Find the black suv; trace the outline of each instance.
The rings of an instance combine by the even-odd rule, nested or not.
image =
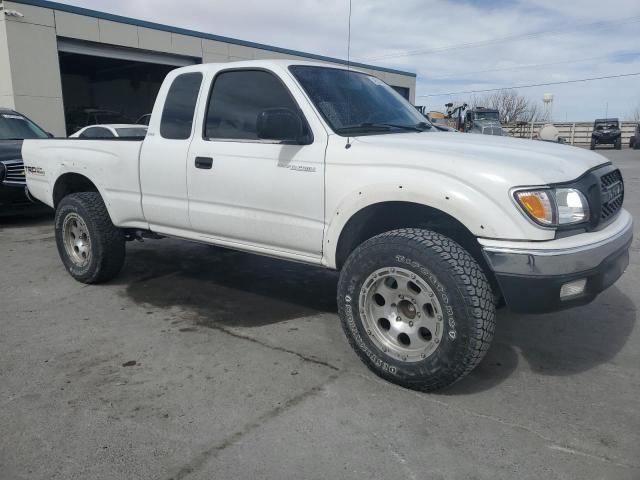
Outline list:
[[[50,135],[22,114],[10,109],[0,108],[0,215],[15,213],[20,210],[44,208],[43,204],[31,202],[26,193],[26,182],[21,152],[22,143],[24,139],[48,138]]]
[[[629,145],[629,147],[638,150],[640,149],[640,123],[636,125],[634,133],[630,138]]]
[[[590,147],[593,151],[597,145],[606,144],[610,144],[614,145],[615,149],[620,150],[622,145],[622,133],[620,129],[619,121],[616,117],[612,119],[597,119],[595,120],[591,138],[591,143]]]

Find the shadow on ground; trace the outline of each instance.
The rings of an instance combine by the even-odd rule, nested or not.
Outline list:
[[[466,394],[488,389],[508,378],[518,365],[519,359],[524,359],[532,371],[540,375],[565,376],[581,373],[611,360],[625,345],[633,330],[636,320],[636,307],[629,297],[614,286],[600,295],[593,303],[582,307],[546,315],[525,315],[513,313],[506,309],[499,310],[494,341],[490,350],[481,364],[464,380],[447,390],[447,394]]]
[[[53,210],[46,208],[42,209],[10,215],[0,212],[0,229],[5,228],[17,229],[26,228],[30,228],[42,226],[50,226],[52,234],[53,232]]]
[[[336,301],[337,274],[327,270],[290,262],[212,247],[163,240],[154,246],[164,243],[161,248],[130,248],[127,253],[126,276],[123,280],[128,284],[126,292],[135,302],[149,304],[162,308],[177,306],[194,312],[201,325],[213,324],[242,327],[252,327],[275,323],[321,312],[337,312]],[[139,280],[130,281],[133,276]]]
[[[323,312],[336,313],[336,299],[337,274],[323,269],[229,250],[168,240],[164,240],[154,245],[129,248],[124,274],[120,279],[126,286],[126,294],[139,304],[150,304],[160,308],[179,307],[194,313],[197,323],[206,326],[256,327]],[[506,309],[499,310],[494,342],[483,362],[468,377],[445,392],[449,395],[462,395],[490,389],[512,375],[521,359],[526,360],[530,369],[541,375],[571,375],[591,369],[612,359],[624,346],[634,327],[636,319],[636,308],[630,299],[616,287],[612,287],[590,305],[553,314],[539,315],[515,314]]]

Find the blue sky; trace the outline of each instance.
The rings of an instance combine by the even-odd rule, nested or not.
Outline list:
[[[417,103],[426,105],[431,109],[439,109],[448,101],[466,100],[471,95],[423,96],[449,92],[497,88],[640,72],[640,1],[634,0],[441,0],[353,0],[351,59],[416,72],[418,76]],[[161,0],[73,0],[63,2],[76,5],[212,33],[342,58],[346,57],[348,0],[218,0],[214,2]],[[554,95],[553,115],[555,120],[589,120],[606,115],[626,118],[640,105],[640,76],[583,83],[521,89],[519,93],[537,102],[546,92]]]

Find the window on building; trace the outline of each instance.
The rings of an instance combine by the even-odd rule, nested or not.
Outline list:
[[[256,124],[258,115],[267,109],[284,108],[297,112],[298,108],[289,91],[276,76],[269,72],[252,70],[235,71],[223,72],[217,76],[212,87],[205,123],[205,138],[257,140]]]
[[[175,78],[167,94],[161,118],[160,133],[163,138],[170,139],[188,139],[191,134],[194,114],[199,91],[202,80],[202,74],[195,72],[182,74]]]
[[[410,89],[405,87],[393,86],[392,87],[393,89],[401,95],[407,100],[410,100]]]

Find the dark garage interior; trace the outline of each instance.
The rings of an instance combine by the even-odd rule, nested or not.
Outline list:
[[[63,97],[66,125],[68,135],[89,124],[98,123],[134,123],[143,115],[150,113],[162,82],[167,73],[177,67],[170,65],[158,64],[65,52],[59,52]],[[104,112],[94,112],[99,110]]]

